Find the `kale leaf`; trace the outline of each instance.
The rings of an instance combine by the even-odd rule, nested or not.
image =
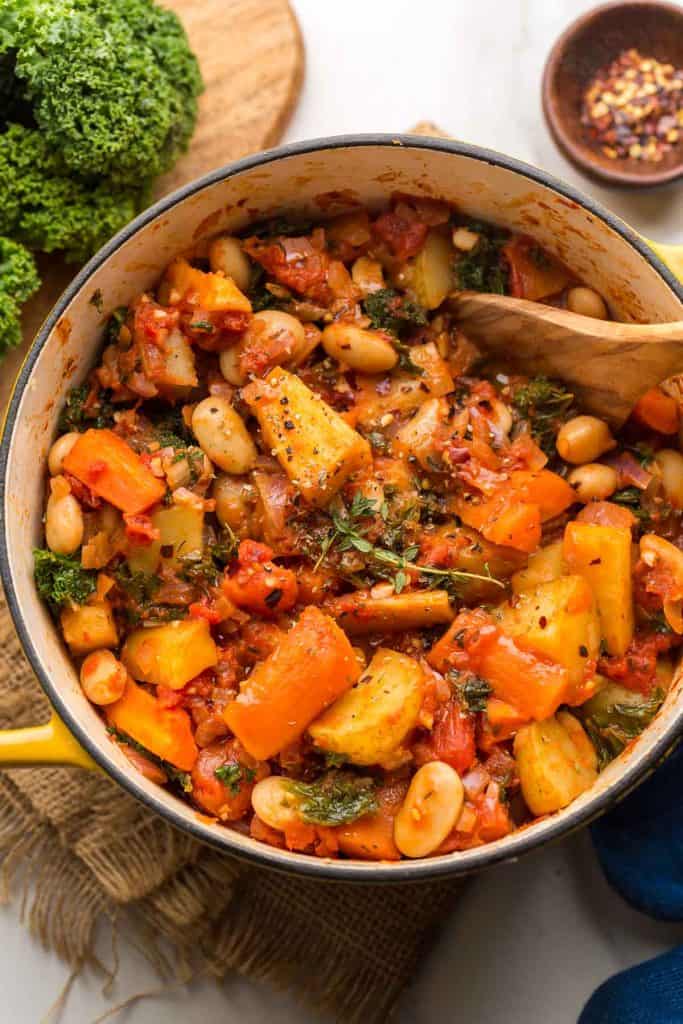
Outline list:
[[[314,782],[289,781],[290,790],[299,798],[299,812],[303,820],[310,824],[325,826],[336,826],[351,822],[366,814],[376,812],[378,805],[373,781],[340,771],[330,771]]]
[[[560,426],[567,417],[575,397],[560,383],[539,375],[515,390],[513,398],[513,403],[521,417],[527,420],[530,426],[532,435],[547,456],[555,455],[555,439]]]
[[[80,561],[77,557],[56,554],[46,549],[34,549],[34,576],[39,593],[50,605],[55,610],[70,604],[83,605],[96,589],[96,572],[82,568]]]

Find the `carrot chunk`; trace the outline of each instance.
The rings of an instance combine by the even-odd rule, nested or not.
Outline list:
[[[332,619],[313,606],[308,606],[296,623],[266,660],[257,665],[242,687],[239,696],[225,708],[224,715],[227,724],[250,754],[261,761],[270,758],[298,739],[317,716],[355,683],[360,674],[360,666],[347,637]]]
[[[663,392],[660,387],[656,386],[645,393],[636,404],[632,412],[633,418],[642,424],[659,433],[667,435],[675,434],[678,430],[679,420],[679,410],[677,402],[671,397]]]
[[[110,429],[90,429],[83,433],[64,460],[64,468],[96,494],[125,513],[135,514],[142,512],[161,500],[165,493],[165,485],[155,477],[140,458],[126,442]]]

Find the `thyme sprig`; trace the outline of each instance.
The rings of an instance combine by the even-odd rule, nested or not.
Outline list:
[[[353,549],[367,556],[380,577],[392,582],[395,594],[400,594],[408,584],[412,575],[417,573],[422,582],[433,586],[438,584],[456,593],[460,585],[474,580],[488,582],[503,588],[505,584],[490,574],[478,574],[455,569],[442,569],[415,563],[420,548],[416,545],[411,545],[399,552],[372,543],[366,536],[367,529],[361,521],[384,511],[383,506],[378,509],[375,501],[357,493],[348,509],[331,513],[332,526],[322,543],[320,553],[315,566],[316,571],[333,547],[340,553]]]

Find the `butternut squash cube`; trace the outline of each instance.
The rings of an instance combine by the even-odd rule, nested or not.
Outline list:
[[[380,378],[374,376],[358,377],[359,392],[355,408],[350,413],[361,426],[369,427],[377,422],[387,413],[406,413],[417,409],[430,397],[439,398],[451,392],[455,385],[447,364],[432,341],[422,345],[415,345],[410,348],[410,358],[419,373],[394,373],[387,387],[378,392],[377,385]]]
[[[340,489],[351,475],[371,463],[371,450],[368,442],[342,419],[340,415],[306,386],[299,377],[281,368],[275,368],[262,380],[255,380],[243,390],[243,397],[259,422],[266,445],[276,457],[290,479],[308,502],[319,507],[325,506]]]
[[[72,654],[76,656],[84,655],[96,649],[117,647],[118,636],[111,606],[108,600],[96,603],[64,608],[61,613],[60,619],[63,636]]]
[[[602,635],[609,654],[619,656],[624,654],[632,640],[634,631],[634,620],[632,590],[632,557],[631,532],[628,528],[598,525],[574,521],[567,525],[564,536],[563,553],[569,572],[580,574],[590,585],[595,595],[600,621]]]
[[[154,627],[137,629],[128,636],[121,652],[121,659],[132,677],[137,680],[178,690],[206,669],[214,666],[218,660],[218,652],[210,633],[207,621],[201,618],[189,618]]]
[[[252,308],[249,299],[241,292],[232,279],[221,273],[206,272],[192,266],[184,259],[178,258],[171,263],[166,271],[165,282],[171,289],[179,293],[181,299],[186,297],[188,293],[196,293],[200,307],[208,312],[239,312],[250,313]]]

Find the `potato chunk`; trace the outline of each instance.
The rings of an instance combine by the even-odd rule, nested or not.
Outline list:
[[[61,613],[60,620],[64,638],[74,656],[84,655],[99,648],[112,648],[118,645],[118,636],[111,606],[107,600],[96,603],[64,608]]]
[[[524,727],[517,733],[514,743],[514,753],[517,763],[523,797],[532,813],[539,815],[551,813],[565,807],[593,784],[597,777],[597,756],[593,746],[578,720],[568,712],[559,712],[554,717]]]
[[[315,394],[295,375],[277,367],[263,380],[255,380],[243,390],[243,397],[260,424],[266,445],[277,458],[290,479],[307,501],[319,507],[327,504],[354,472],[371,463],[370,444],[344,421],[334,410]]]
[[[599,656],[600,626],[592,590],[582,576],[573,575],[542,583],[533,590],[520,594],[515,605],[505,605],[497,613],[500,628],[526,648],[550,658],[567,669],[570,685],[577,691],[581,685],[591,661]]]
[[[206,669],[214,666],[218,659],[217,648],[210,634],[207,620],[199,618],[191,618],[172,622],[159,626],[135,630],[128,636],[122,650],[121,659],[132,677],[137,680],[180,690],[189,681]]]
[[[513,593],[520,594],[526,591],[532,590],[540,584],[552,581],[562,576],[564,570],[562,541],[557,541],[530,555],[525,569],[521,569],[513,574],[511,581]]]
[[[563,552],[569,571],[583,576],[592,588],[595,595],[603,637],[609,654],[620,656],[625,653],[632,640],[634,631],[634,620],[632,590],[632,541],[630,529],[612,526],[605,526],[579,522],[570,522],[565,529]]]
[[[415,659],[388,649],[380,648],[357,684],[340,698],[309,727],[309,732],[317,747],[323,750],[345,755],[348,761],[361,765],[381,764],[399,747],[410,730],[415,726],[422,699],[423,670]]]
[[[201,555],[203,544],[203,528],[204,514],[202,510],[189,505],[173,505],[169,507],[159,507],[152,515],[152,526],[160,530],[160,539],[147,545],[132,545],[127,558],[131,571],[151,575],[158,570],[162,547],[165,551],[171,550],[170,554],[164,554],[163,561],[165,565],[176,567],[180,559],[197,557]]]
[[[166,272],[165,281],[171,289],[177,292],[181,299],[193,294],[197,296],[200,307],[208,312],[251,312],[251,304],[248,298],[241,292],[232,279],[221,273],[206,272],[191,266],[185,259],[177,258],[169,266]]]

